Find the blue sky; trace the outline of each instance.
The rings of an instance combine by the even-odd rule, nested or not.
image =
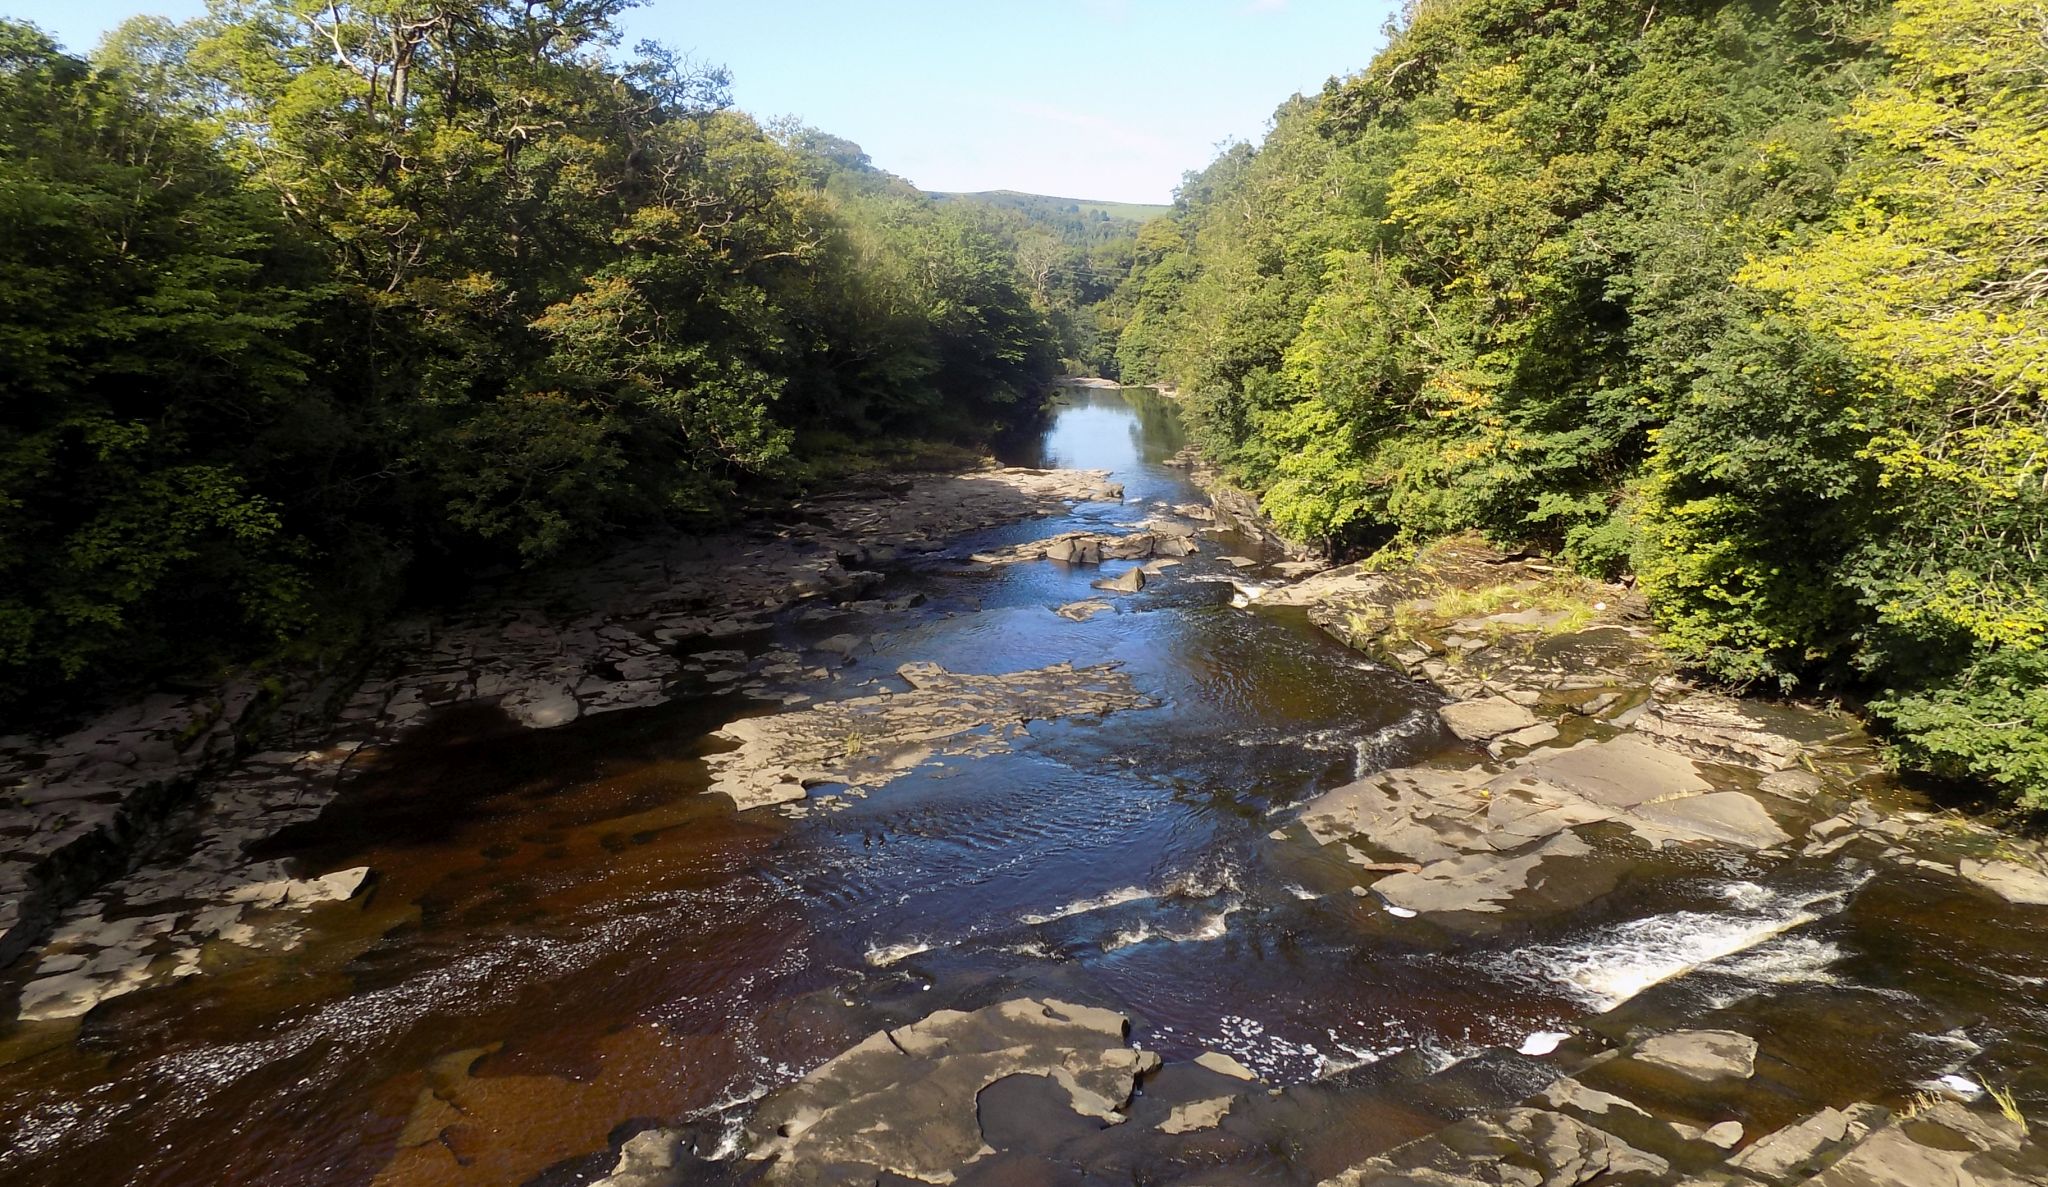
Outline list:
[[[861,144],[879,165],[932,190],[1012,189],[1104,200],[1166,202],[1183,171],[1206,164],[1221,141],[1257,138],[1281,100],[1366,65],[1396,0],[654,0],[626,18],[627,42],[650,37],[731,68],[738,105],[762,117],[788,114]],[[203,0],[0,0],[0,13],[35,22],[76,52],[90,49],[100,35],[130,15],[147,12],[183,19],[203,12]]]

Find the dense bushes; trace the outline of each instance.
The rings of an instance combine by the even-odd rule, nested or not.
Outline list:
[[[505,560],[532,563],[636,523],[704,523],[822,463],[820,448],[906,436],[976,439],[1034,414],[1057,357],[1052,325],[1032,299],[999,228],[974,207],[938,207],[839,140],[799,127],[767,129],[728,108],[723,77],[648,47],[620,66],[610,22],[624,2],[307,6],[264,0],[182,27],[143,19],[121,29],[90,63],[65,55],[29,26],[0,23],[0,703],[48,702],[106,680],[133,680],[372,619],[401,593]]]
[[[2048,17],[2030,0],[1811,3],[1444,0],[1415,7],[1366,71],[1280,110],[1263,145],[1231,149],[1184,187],[1176,213],[1143,233],[1119,357],[1130,378],[1165,378],[1186,390],[1207,446],[1250,483],[1289,532],[1340,547],[1477,526],[1498,538],[1542,541],[1588,571],[1640,578],[1676,646],[1707,670],[1734,681],[1865,695],[1911,765],[1982,781],[2029,805],[2048,808],[2044,524],[2048,524],[2048,329],[2041,309],[2048,278]]]

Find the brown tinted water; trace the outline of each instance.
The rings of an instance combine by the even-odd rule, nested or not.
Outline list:
[[[740,644],[757,652],[851,631],[874,640],[821,696],[848,696],[913,660],[976,673],[1118,660],[1159,708],[1034,726],[1009,753],[937,761],[838,811],[790,819],[704,795],[707,734],[739,710],[712,695],[530,732],[485,707],[451,709],[394,751],[319,820],[275,847],[319,870],[367,863],[380,873],[369,901],[315,908],[288,952],[209,951],[206,975],[109,1003],[77,1023],[16,1026],[0,1038],[0,1182],[33,1185],[574,1183],[607,1166],[619,1138],[652,1122],[694,1126],[713,1155],[758,1099],[879,1026],[1028,993],[1108,1005],[1134,1018],[1134,1040],[1172,1059],[1222,1049],[1289,1090],[1232,1142],[1195,1138],[1133,1155],[1105,1176],[1306,1183],[1469,1107],[1513,1098],[1526,1069],[1494,1049],[1575,1025],[1730,1025],[1761,1037],[1767,1058],[1756,1090],[1724,1106],[1759,1127],[1852,1099],[1898,1100],[1958,1068],[2048,1103],[2048,930],[2038,910],[2002,906],[1936,876],[1838,863],[1616,853],[1595,906],[1567,917],[1510,917],[1477,934],[1392,917],[1356,894],[1357,868],[1267,836],[1316,791],[1442,750],[1431,693],[1335,644],[1297,616],[1232,607],[1234,570],[1216,558],[1256,546],[1228,536],[1091,622],[1067,622],[1049,608],[1091,596],[1094,572],[1041,563],[987,571],[970,553],[1061,531],[1112,526],[1200,496],[1164,461],[1184,445],[1172,406],[1145,392],[1069,395],[1027,463],[1113,468],[1129,499],[962,540],[948,553],[896,571],[881,596],[924,594],[922,607],[850,622],[787,621]]]

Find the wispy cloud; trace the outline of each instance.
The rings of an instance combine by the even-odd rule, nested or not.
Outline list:
[[[1247,7],[1247,11],[1258,13],[1277,13],[1285,10],[1288,5],[1288,0],[1252,0]]]

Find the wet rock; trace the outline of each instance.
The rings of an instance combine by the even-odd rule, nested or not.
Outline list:
[[[1396,874],[1373,883],[1371,890],[1392,907],[1417,913],[1450,912],[1497,913],[1518,893],[1529,888],[1545,860],[1583,856],[1592,850],[1574,834],[1562,833],[1525,854],[1509,856],[1487,853],[1475,853],[1424,864],[1419,872]]]
[[[1460,738],[1471,741],[1483,741],[1537,725],[1537,718],[1528,709],[1505,698],[1487,698],[1460,702],[1445,706],[1438,711],[1447,728]]]
[[[1758,1044],[1754,1038],[1737,1032],[1721,1030],[1697,1030],[1667,1033],[1644,1040],[1629,1054],[1637,1062],[1670,1071],[1691,1080],[1707,1083],[1728,1079],[1746,1079],[1754,1075]]]
[[[773,1161],[764,1177],[775,1183],[867,1183],[884,1173],[937,1183],[949,1182],[964,1167],[991,1152],[978,1106],[985,1089],[1012,1076],[1041,1076],[1059,1089],[1070,1112],[1108,1125],[1120,1124],[1138,1078],[1160,1066],[1158,1055],[1126,1047],[1127,1020],[1114,1012],[1047,999],[1017,999],[969,1013],[942,1010],[910,1026],[879,1032],[764,1101],[749,1124],[748,1158]]]
[[[609,1175],[592,1183],[589,1187],[678,1187],[682,1182],[688,1162],[685,1135],[675,1130],[651,1129],[629,1138],[621,1147],[620,1155]]]
[[[520,687],[499,702],[504,710],[524,727],[535,729],[553,728],[570,723],[581,715],[581,706],[570,688],[554,685]]]
[[[1874,1106],[1853,1106],[1849,1112],[1827,1107],[1799,1122],[1767,1135],[1730,1160],[1730,1165],[1755,1178],[1777,1185],[1800,1183],[1817,1172],[1884,1120],[1885,1111]]]
[[[1226,1054],[1212,1051],[1205,1051],[1193,1060],[1196,1065],[1225,1076],[1249,1082],[1256,1081],[1258,1077],[1252,1070],[1236,1059]]]
[[[1668,1162],[1564,1114],[1531,1108],[1510,1108],[1468,1119],[1325,1180],[1320,1187],[1575,1187],[1594,1183],[1619,1185],[1648,1182],[1669,1172]]]
[[[839,634],[825,638],[814,645],[814,649],[820,651],[839,656],[843,659],[849,659],[864,646],[865,641],[862,636],[851,634]]]
[[[2012,903],[2024,905],[2048,906],[2048,875],[2034,867],[2004,860],[1985,861],[1965,859],[1960,862],[1959,871],[1962,877]]]
[[[1096,565],[1108,560],[1144,560],[1155,556],[1184,557],[1197,551],[1191,541],[1172,531],[1152,529],[1119,534],[1067,533],[1045,540],[1024,543],[996,552],[974,554],[972,559],[978,563],[1004,566],[1044,559],[1075,565]]]
[[[1218,1097],[1173,1107],[1167,1119],[1156,1127],[1162,1132],[1175,1135],[1215,1128],[1229,1112],[1234,1102],[1233,1097]]]
[[[1674,704],[1657,705],[1636,722],[1635,728],[1670,748],[1712,760],[1732,762],[1766,771],[1782,771],[1795,766],[1807,747],[1805,742],[1784,732],[1791,714],[1781,714],[1776,722],[1762,708],[1723,697],[1701,694]]]
[[[1055,611],[1059,616],[1077,622],[1087,621],[1099,614],[1114,609],[1111,603],[1097,599],[1089,599],[1061,605]]]
[[[1568,1110],[1584,1118],[1603,1117],[1618,1111],[1632,1113],[1641,1117],[1649,1117],[1649,1113],[1637,1104],[1619,1096],[1591,1088],[1570,1077],[1563,1077],[1550,1086],[1536,1099],[1551,1109]]]
[[[1631,735],[1554,752],[1517,770],[1596,803],[1623,808],[1714,790],[1692,759]]]
[[[1513,746],[1525,749],[1533,748],[1555,740],[1561,736],[1558,727],[1547,723],[1538,724],[1503,735],[1495,739],[1491,747]]]
[[[1633,817],[1653,825],[1663,825],[1686,839],[1705,838],[1749,849],[1763,849],[1790,842],[1790,836],[1752,796],[1730,791],[1703,794],[1641,805],[1634,809]]]
[[[289,879],[260,882],[238,887],[227,894],[226,902],[246,904],[260,908],[273,908],[287,905],[304,906],[327,902],[344,901],[356,895],[370,875],[369,866],[359,866],[309,879]]]
[[[1817,1187],[2031,1187],[2048,1181],[2048,1153],[2024,1125],[1995,1114],[1970,1110],[1955,1102],[1942,1101],[1897,1118],[1872,1134],[1809,1182]]]
[[[1028,722],[1152,706],[1113,664],[1077,669],[1070,664],[997,675],[957,675],[932,664],[905,664],[897,670],[911,691],[814,704],[803,710],[731,722],[715,734],[738,745],[738,749],[708,756],[713,792],[729,795],[741,811],[801,799],[805,787],[826,783],[846,784],[851,790],[871,790],[940,755],[986,754],[1002,751]]]
[[[1142,568],[1133,567],[1117,577],[1103,579],[1092,583],[1094,588],[1121,594],[1132,594],[1142,590],[1147,579]]]

